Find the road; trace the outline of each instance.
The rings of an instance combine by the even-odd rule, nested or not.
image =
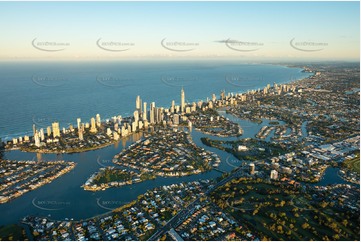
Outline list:
[[[184,220],[185,219],[194,212],[195,207],[198,203],[200,200],[201,196],[194,201],[186,207],[184,208],[173,217],[161,228],[154,233],[148,240],[149,241],[153,241],[157,240],[166,233],[172,228],[177,228]],[[244,175],[243,167],[241,167],[236,169],[234,173],[223,179],[205,192],[204,196],[207,196],[216,189],[221,186],[222,186],[233,179],[241,175]]]

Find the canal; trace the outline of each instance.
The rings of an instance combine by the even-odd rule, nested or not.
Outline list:
[[[64,175],[50,183],[26,194],[8,203],[0,205],[1,218],[0,225],[15,223],[27,215],[46,216],[53,219],[72,219],[77,220],[84,219],[108,212],[111,209],[118,207],[131,201],[148,190],[159,186],[182,182],[186,182],[201,179],[214,179],[222,174],[214,170],[200,174],[183,177],[165,178],[161,177],[151,180],[127,186],[107,189],[103,191],[94,192],[84,191],[81,187],[90,175],[97,171],[102,167],[112,165],[111,161],[114,155],[127,148],[128,146],[142,138],[142,134],[135,134],[125,139],[124,139],[113,145],[97,150],[82,153],[68,154],[39,154],[28,152],[22,152],[17,150],[5,152],[4,159],[13,160],[40,160],[44,161],[55,160],[64,160],[73,161],[77,163],[76,167],[70,172]],[[194,129],[190,131],[193,140],[197,145],[217,154],[221,158],[221,162],[218,168],[223,171],[230,171],[241,164],[240,162],[231,155],[223,151],[205,146],[200,139],[202,137],[207,137],[220,140],[233,140],[255,136],[262,126],[269,125],[270,121],[264,119],[261,124],[237,118],[224,112],[220,112],[221,115],[239,124],[244,130],[242,137],[217,137],[210,135],[206,135]],[[320,182],[314,185],[325,185],[335,183],[347,183],[337,175],[337,170],[331,170],[335,168],[329,168]],[[305,131],[305,124],[302,131]]]

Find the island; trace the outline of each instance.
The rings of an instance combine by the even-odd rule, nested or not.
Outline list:
[[[45,162],[29,161],[0,160],[0,179],[1,183],[0,188],[0,203],[5,203],[10,201],[42,186],[49,183],[72,170],[76,165],[74,162],[62,161],[49,161]]]
[[[99,190],[103,190],[110,187],[128,185],[134,183],[156,178],[158,176],[164,177],[187,176],[211,170],[212,168],[217,167],[220,162],[220,158],[216,155],[199,147],[194,144],[188,131],[185,131],[181,128],[155,127],[153,131],[144,133],[145,138],[131,145],[125,150],[114,156],[113,163],[126,168],[122,170],[113,167],[106,169],[101,168],[102,171],[92,175],[83,186],[85,190],[95,191]],[[111,173],[115,172],[119,175],[108,175],[104,172]]]

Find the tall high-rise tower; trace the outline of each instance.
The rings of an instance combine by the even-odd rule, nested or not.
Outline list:
[[[172,100],[170,111],[172,113],[174,113],[175,109],[175,102],[176,101]]]
[[[184,113],[185,111],[185,93],[183,88],[182,86],[181,93],[181,112]]]
[[[35,138],[36,129],[36,125],[34,123],[33,125],[33,135]]]
[[[83,129],[80,127],[78,130],[78,136],[79,140],[84,140],[83,133]]]
[[[96,123],[97,127],[100,127],[101,125],[101,121],[100,114],[96,114]]]
[[[51,135],[51,128],[49,125],[47,128],[47,136],[50,137]]]
[[[95,119],[93,118],[95,117],[91,118],[91,125],[90,132],[95,133],[97,132],[96,123]]]
[[[225,98],[225,90],[222,90],[220,96],[221,96],[221,100],[224,100]]]
[[[78,131],[81,127],[80,128],[81,123],[81,118],[77,118],[77,125]]]
[[[40,140],[39,135],[37,131],[35,131],[35,136],[34,134],[35,141],[35,145],[36,147],[40,147]]]
[[[58,122],[54,122],[53,124],[52,122],[53,137],[53,138],[60,137],[60,131],[59,124]]]
[[[137,124],[139,120],[139,113],[137,109],[136,112],[135,110],[133,114],[134,118],[134,120]]]
[[[141,100],[139,94],[136,99],[136,108],[137,110],[141,110]]]
[[[144,102],[143,105],[143,114],[142,112],[143,117],[142,115],[144,121],[147,120],[147,102]]]
[[[156,113],[155,113],[156,111],[155,106],[155,102],[152,102],[150,106],[150,123],[153,124],[155,123],[155,119]]]

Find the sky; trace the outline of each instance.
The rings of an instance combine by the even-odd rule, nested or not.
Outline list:
[[[359,61],[360,45],[360,2],[0,2],[0,60],[94,60],[149,59],[164,58],[168,59],[201,58],[218,59],[225,58],[249,61],[282,61],[297,60]]]

